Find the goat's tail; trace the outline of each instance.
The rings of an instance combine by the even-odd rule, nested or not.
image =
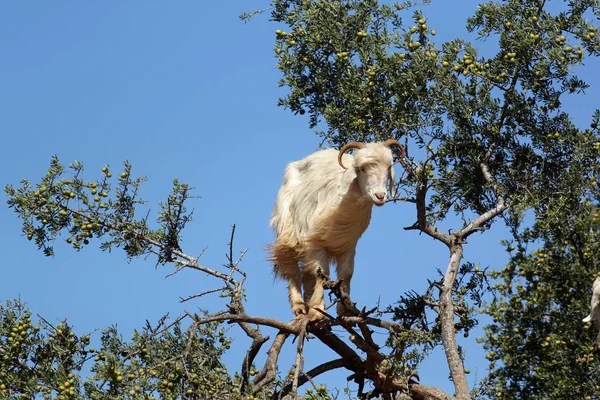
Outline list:
[[[291,273],[299,268],[299,254],[295,247],[290,245],[279,240],[277,240],[272,244],[267,246],[266,251],[268,255],[267,260],[273,264],[273,273],[275,278],[287,278]]]

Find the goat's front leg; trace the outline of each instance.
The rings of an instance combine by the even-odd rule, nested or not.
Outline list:
[[[337,278],[342,280],[341,287],[342,291],[349,296],[350,294],[350,285],[354,270],[355,249],[352,250],[336,259],[337,264],[336,266]],[[336,307],[336,311],[339,316],[352,314],[344,306],[340,300]]]
[[[325,311],[324,292],[323,286],[324,280],[316,274],[319,268],[327,275],[329,275],[329,258],[324,250],[319,250],[310,253],[304,260],[303,280],[304,296],[304,301],[308,309],[309,321],[315,321],[323,319],[324,315],[321,311]]]

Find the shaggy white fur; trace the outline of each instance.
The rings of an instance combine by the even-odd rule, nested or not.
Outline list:
[[[325,308],[322,281],[317,275],[318,267],[329,276],[329,264],[335,261],[338,279],[343,280],[342,287],[349,295],[350,283],[354,269],[354,260],[356,245],[359,239],[369,225],[373,203],[379,207],[387,201],[386,183],[390,188],[390,194],[394,196],[394,174],[392,153],[389,146],[398,146],[404,155],[403,147],[396,140],[389,140],[383,143],[369,143],[365,144],[353,142],[338,151],[331,149],[318,151],[301,160],[290,163],[286,169],[270,222],[276,233],[276,240],[269,247],[276,277],[287,278],[292,311],[297,315],[308,313],[310,320],[320,320],[324,315],[319,311]],[[346,309],[339,303],[336,311],[342,315]],[[351,148],[356,148],[354,156],[344,153]],[[300,293],[304,287],[304,296]],[[351,164],[352,168],[344,169]]]
[[[599,331],[598,335],[596,339],[596,344],[600,345],[600,278],[596,278],[594,282],[592,287],[591,308],[591,312],[587,317],[583,319],[583,322],[595,322],[596,327]]]

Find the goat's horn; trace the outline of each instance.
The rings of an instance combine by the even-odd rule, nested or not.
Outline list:
[[[403,146],[395,139],[387,139],[383,144],[384,146],[389,147],[393,145],[393,146],[397,146],[400,149],[401,153],[401,158],[404,159],[405,157],[405,151]]]
[[[338,157],[338,161],[339,165],[344,169],[348,168],[343,165],[342,158],[345,153],[346,152],[351,149],[361,149],[365,147],[365,143],[353,141],[346,144],[340,149]]]

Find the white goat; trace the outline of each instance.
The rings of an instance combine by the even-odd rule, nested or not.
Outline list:
[[[596,327],[599,331],[599,333],[596,339],[596,344],[600,345],[600,281],[600,277],[595,279],[592,287],[591,308],[591,312],[587,317],[583,319],[583,322],[595,322]]]
[[[276,232],[276,239],[269,249],[271,253],[270,259],[274,264],[275,276],[287,279],[291,306],[294,315],[307,314],[312,321],[324,318],[320,310],[325,310],[323,280],[316,274],[319,268],[329,276],[329,262],[335,261],[338,280],[342,280],[342,288],[348,295],[354,268],[354,259],[357,242],[370,223],[372,205],[382,206],[387,200],[386,184],[389,183],[390,193],[394,198],[395,176],[393,166],[393,158],[390,146],[398,146],[404,158],[404,149],[396,139],[390,139],[382,143],[369,143],[351,142],[342,147],[339,152],[333,149],[320,150],[301,160],[288,164],[270,221]],[[337,315],[344,315],[345,309],[342,304],[337,304]],[[351,149],[356,149],[353,157],[345,153]],[[350,170],[344,165],[353,165]],[[303,286],[304,297],[300,294]]]

